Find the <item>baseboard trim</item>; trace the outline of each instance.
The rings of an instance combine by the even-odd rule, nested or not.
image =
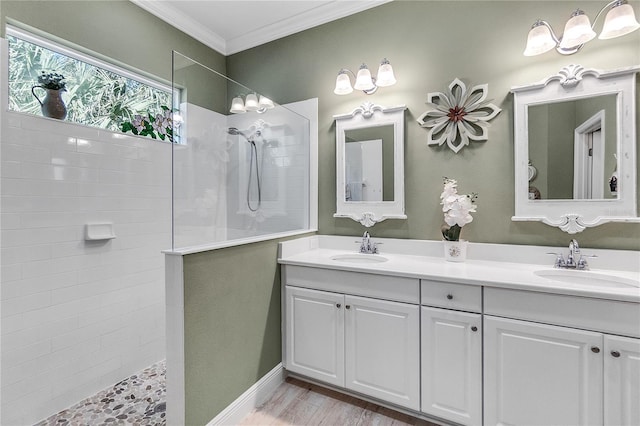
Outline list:
[[[209,422],[206,426],[229,425],[236,425],[255,408],[263,404],[271,395],[280,384],[284,382],[285,376],[285,371],[281,363],[280,363],[265,375]]]

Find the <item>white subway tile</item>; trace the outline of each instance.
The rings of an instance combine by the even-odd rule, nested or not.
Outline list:
[[[63,334],[64,330],[78,327],[78,317],[68,318],[47,322],[35,327],[4,334],[2,336],[3,349],[11,350],[26,346],[34,345],[40,342],[44,342],[59,334]]]
[[[84,327],[82,328],[72,329],[67,332],[54,337],[51,340],[51,346],[52,352],[73,346],[80,346],[84,343],[90,341],[96,334],[96,330],[91,327]]]
[[[4,285],[12,281],[18,280],[22,278],[22,266],[14,264],[15,265],[4,265],[0,266],[0,280],[3,286]]]
[[[9,299],[4,299],[0,301],[2,305],[2,317],[6,317],[18,314],[23,312],[36,311],[51,305],[51,293],[46,291],[44,292],[36,293],[24,296],[17,297]]]
[[[2,226],[2,229],[19,229],[21,226],[21,215],[18,213],[6,213],[2,212],[0,215],[0,222]]]
[[[10,299],[15,297],[24,296],[32,294],[76,285],[78,281],[78,271],[70,271],[64,273],[48,275],[46,278],[40,277],[19,280],[3,283],[1,294],[1,299]]]
[[[122,378],[164,357],[164,262],[161,250],[168,248],[171,238],[171,144],[36,117],[13,114],[8,120],[12,125],[2,130],[2,224],[2,300],[3,369],[7,372],[5,380],[22,387],[22,396],[14,398],[15,405],[28,412],[21,419],[29,425],[87,396],[91,389],[97,390],[113,384],[113,377]],[[107,243],[88,243],[84,241],[84,225],[92,221],[114,222],[117,238]],[[36,410],[30,410],[26,383],[41,382],[48,392]],[[67,389],[56,388],[57,397],[51,398],[53,384],[63,382]],[[36,420],[32,412],[42,413]],[[129,325],[142,323],[142,328]]]
[[[3,114],[5,114],[6,120],[6,125],[9,127],[21,127],[21,114],[9,111],[3,111]]]
[[[35,246],[16,247],[4,248],[0,249],[0,254],[3,264],[6,265],[49,259],[52,257],[52,249],[51,245],[33,245]]]
[[[1,333],[2,335],[14,332],[15,331],[25,329],[27,328],[24,322],[22,313],[2,318],[1,325]]]
[[[107,322],[115,318],[119,318],[125,315],[125,314],[133,312],[137,310],[137,302],[135,298],[131,298],[126,300],[106,306],[104,306],[79,314],[78,318],[80,327],[84,327],[92,325],[96,323]]]
[[[22,163],[15,161],[2,161],[0,165],[0,176],[3,178],[22,178]]]
[[[101,348],[110,348],[116,346],[138,346],[139,337],[135,330],[135,327],[124,327],[120,329],[101,335]]]
[[[51,340],[43,341],[34,344],[13,349],[10,350],[3,347],[2,352],[3,359],[2,360],[3,366],[7,366],[16,365],[22,362],[34,359],[51,352]]]

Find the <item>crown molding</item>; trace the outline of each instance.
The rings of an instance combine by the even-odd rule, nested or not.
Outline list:
[[[335,0],[331,3],[316,7],[305,12],[246,33],[241,36],[226,40],[208,27],[199,23],[184,13],[165,2],[155,0],[130,0],[131,2],[220,53],[226,56],[246,50],[277,39],[344,17],[387,3],[394,0],[348,1]]]
[[[161,19],[170,25],[199,41],[220,53],[224,55],[228,55],[226,47],[226,40],[219,35],[203,25],[194,20],[177,9],[172,7],[161,1],[147,0],[129,0],[133,3],[150,13]]]
[[[241,36],[227,40],[227,54],[231,55],[289,35],[363,11],[393,1],[391,0],[353,1],[336,1],[331,3],[316,7],[305,12],[282,20],[278,22],[247,33]]]

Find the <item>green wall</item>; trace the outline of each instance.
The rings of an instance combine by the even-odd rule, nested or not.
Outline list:
[[[270,241],[242,246],[189,255],[184,258],[185,338],[185,351],[186,425],[202,425],[206,424],[258,380],[276,366],[281,359],[280,320],[280,282],[279,269],[275,261],[277,257],[277,242]]]
[[[319,229],[322,234],[362,235],[362,225],[350,220],[331,216],[335,211],[335,128],[332,115],[350,112],[365,100],[386,106],[406,104],[408,108],[405,143],[405,188],[407,220],[388,220],[374,226],[370,233],[375,237],[414,238],[439,240],[442,215],[439,200],[443,176],[457,178],[462,193],[475,192],[479,194],[474,221],[463,229],[463,238],[476,242],[550,245],[566,246],[570,237],[567,233],[539,222],[511,222],[514,211],[514,171],[513,100],[510,87],[536,82],[559,71],[564,66],[575,63],[588,67],[608,69],[640,64],[640,31],[614,40],[593,40],[574,56],[564,56],[551,52],[535,57],[523,57],[527,33],[536,18],[546,18],[559,33],[573,10],[580,6],[592,19],[605,2],[564,1],[551,2],[525,1],[396,1],[230,56],[227,62],[228,74],[259,91],[268,90],[278,94],[276,100],[281,103],[314,97],[319,97]],[[488,142],[473,142],[457,154],[445,147],[426,146],[426,131],[416,123],[417,117],[425,111],[427,93],[445,90],[456,76],[469,85],[489,83],[489,98],[503,110],[490,124]],[[367,96],[360,92],[342,96],[333,95],[336,75],[343,66],[356,71],[360,63],[366,62],[374,73],[378,62],[386,56],[393,65],[398,82],[395,86],[380,89],[375,95]],[[606,224],[577,234],[577,238],[584,247],[640,250],[640,224]],[[640,17],[640,2],[632,1],[636,14]]]
[[[172,60],[172,49],[224,74],[225,70],[225,57],[127,0],[100,1],[96,0],[74,1],[61,1],[1,0],[0,5],[0,14],[3,38],[5,23],[15,21],[39,30],[76,45],[81,50],[86,49],[158,78],[171,82]]]

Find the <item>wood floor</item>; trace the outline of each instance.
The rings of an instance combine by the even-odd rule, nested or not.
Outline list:
[[[240,425],[245,426],[267,425],[334,426],[358,425],[395,426],[408,425],[431,426],[437,425],[368,402],[292,378],[287,378],[285,382],[279,386],[269,400],[242,420]]]

